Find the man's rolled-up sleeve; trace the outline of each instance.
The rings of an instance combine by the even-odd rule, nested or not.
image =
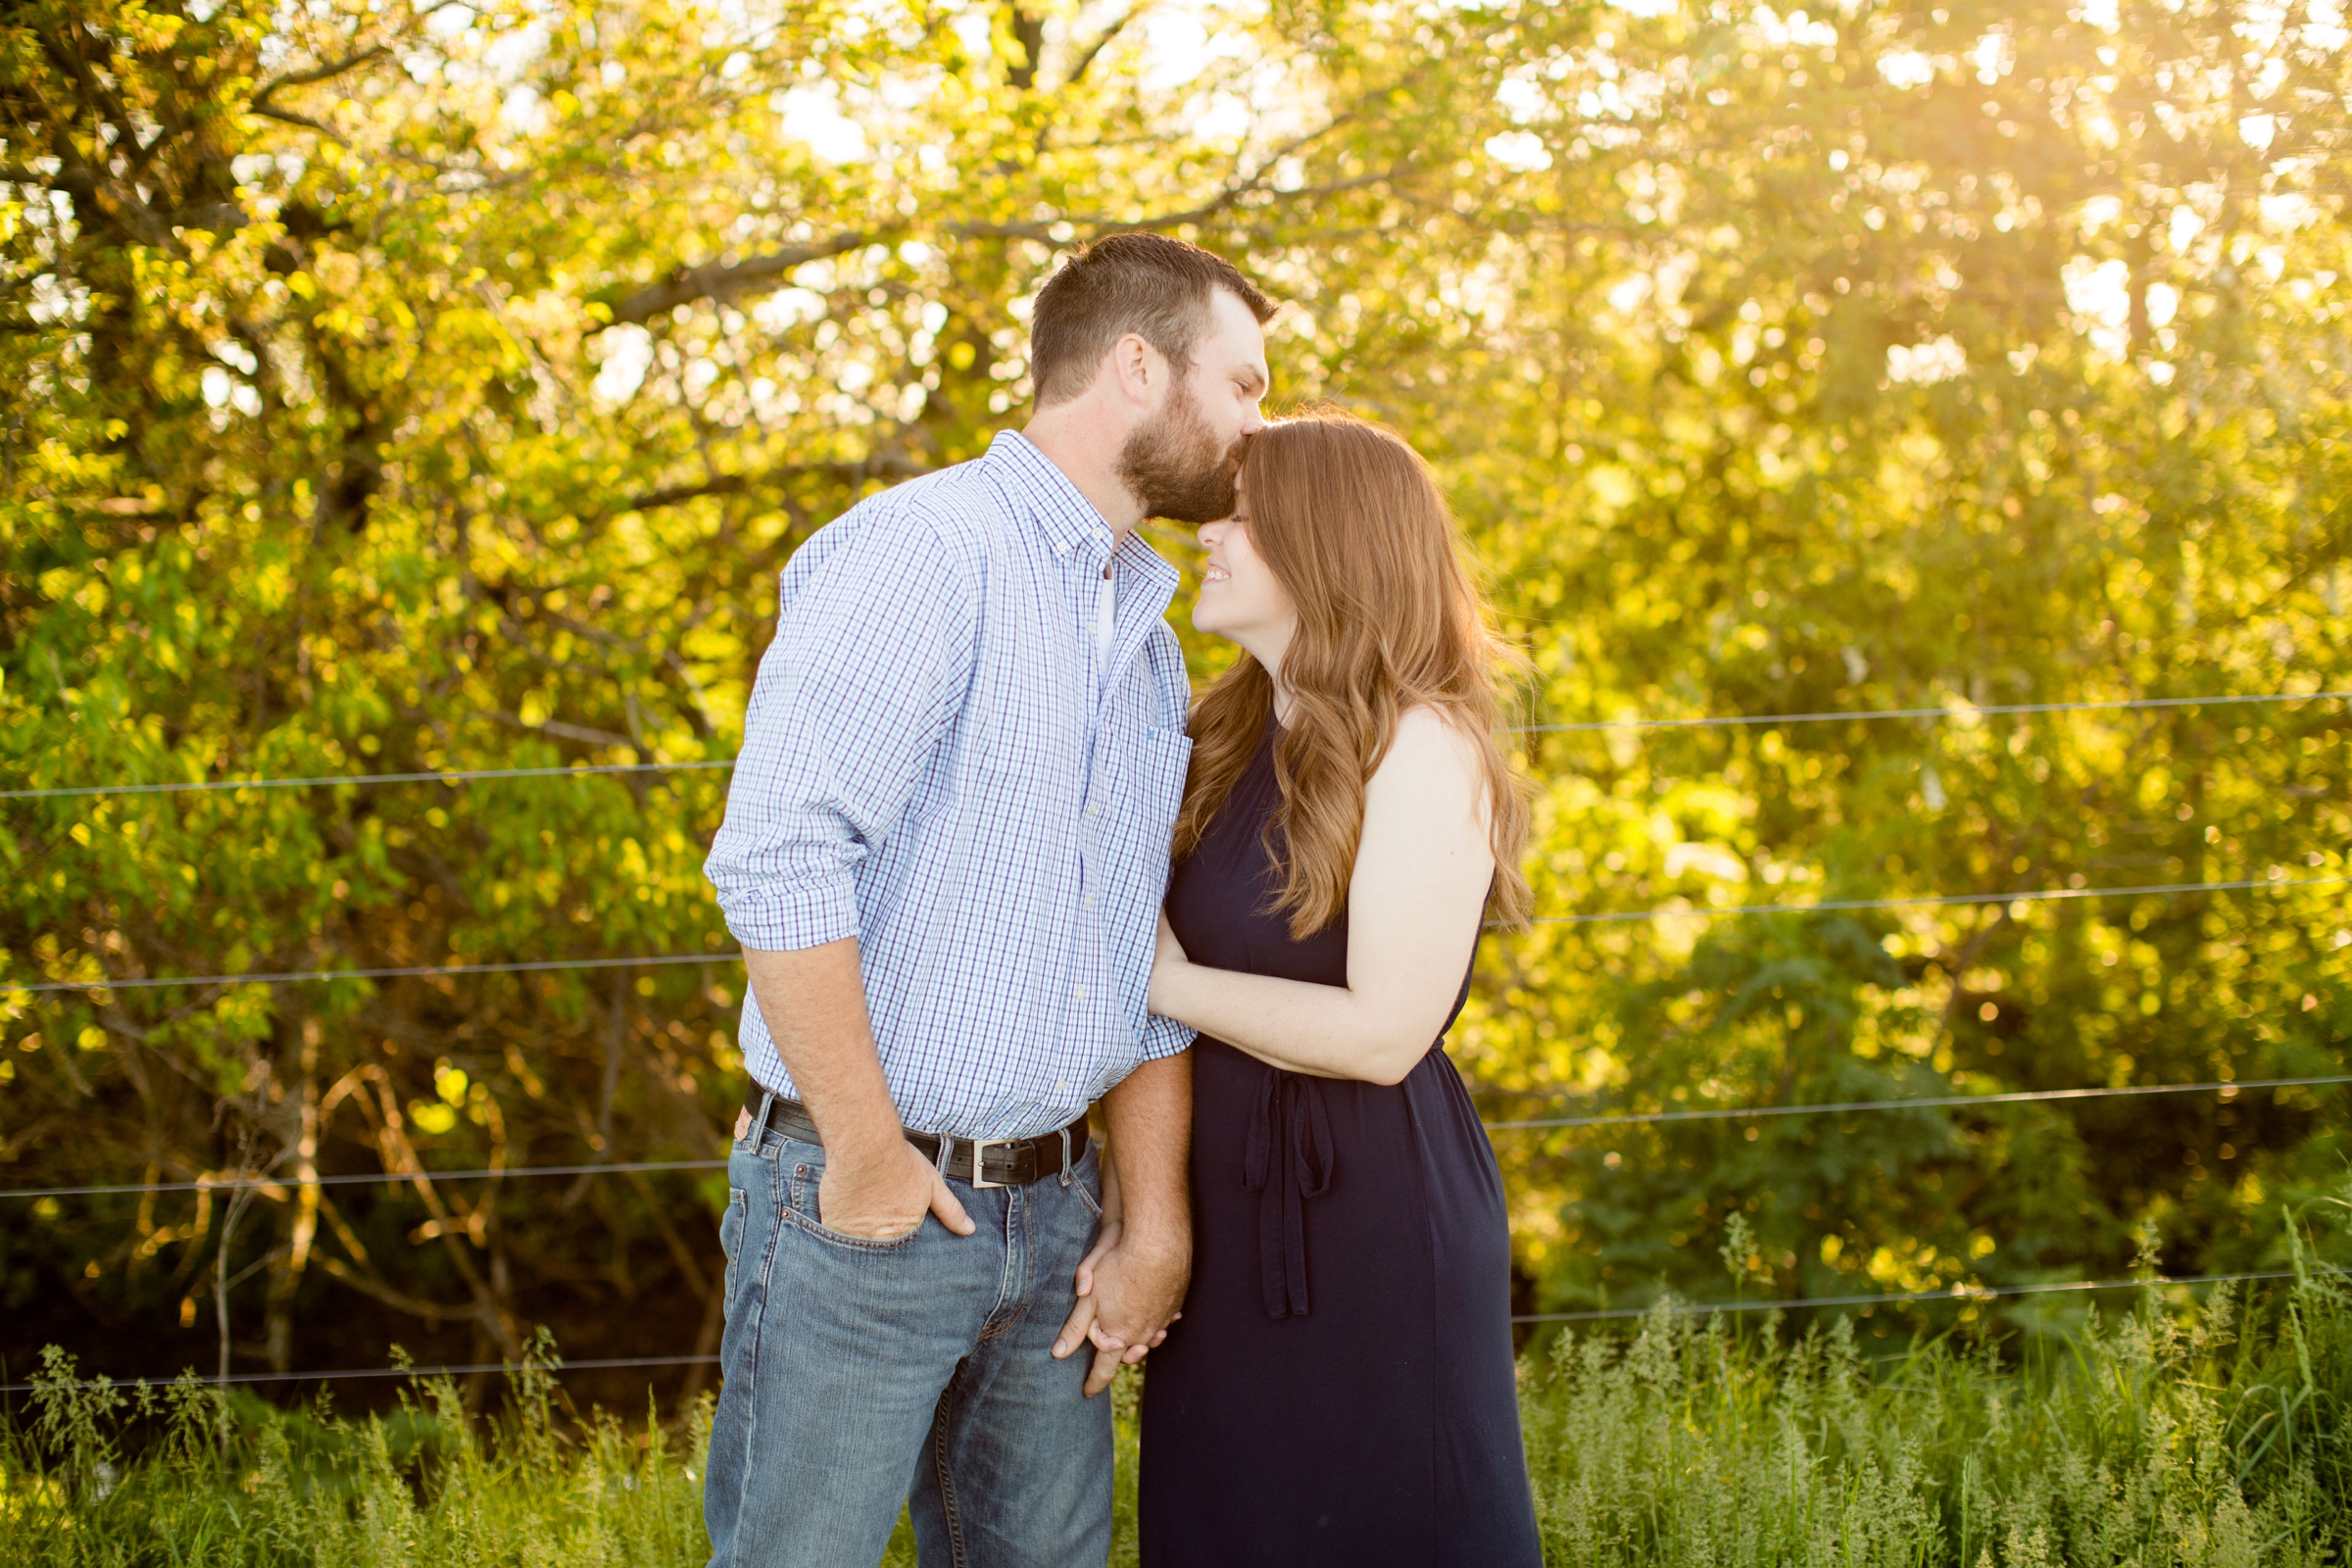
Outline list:
[[[1148,1017],[1141,1041],[1141,1056],[1144,1061],[1155,1060],[1178,1054],[1192,1046],[1198,1037],[1196,1030],[1173,1019],[1155,1014]]]
[[[966,567],[920,519],[899,513],[851,520],[841,538],[813,540],[784,572],[776,635],[762,660],[747,713],[744,744],[730,784],[726,813],[705,866],[731,933],[746,949],[795,951],[858,935],[857,867],[904,814],[936,749],[954,724],[972,667],[978,622],[975,585]]]

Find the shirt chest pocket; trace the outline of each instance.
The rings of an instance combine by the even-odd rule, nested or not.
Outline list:
[[[1102,783],[1089,811],[1117,812],[1117,819],[1102,836],[1103,846],[1120,870],[1147,869],[1164,875],[1170,851],[1174,822],[1183,798],[1193,741],[1179,730],[1152,728],[1110,735],[1103,746]]]

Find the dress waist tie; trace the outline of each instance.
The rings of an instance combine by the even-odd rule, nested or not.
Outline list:
[[[1245,1191],[1259,1193],[1260,1270],[1262,1300],[1269,1318],[1306,1316],[1310,1310],[1306,1267],[1304,1203],[1328,1191],[1335,1163],[1330,1129],[1318,1079],[1267,1066],[1250,1122],[1243,1175]]]

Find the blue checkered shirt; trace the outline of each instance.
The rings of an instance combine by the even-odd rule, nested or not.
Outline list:
[[[1178,573],[1134,535],[1116,551],[1117,608],[1109,661],[1099,668],[1094,625],[1112,536],[1103,518],[1058,469],[1021,435],[1001,433],[984,457],[866,499],[798,550],[782,575],[777,632],[760,667],[725,815],[706,866],[732,934],[749,950],[785,951],[858,938],[873,1034],[902,1120],[920,1130],[982,1138],[1030,1137],[1067,1123],[1143,1061],[1183,1051],[1193,1032],[1146,1010],[1154,934],[1191,745],[1184,732],[1190,689],[1180,650],[1164,616]],[[787,1096],[795,1089],[754,1001],[747,995],[739,1036],[748,1071]]]

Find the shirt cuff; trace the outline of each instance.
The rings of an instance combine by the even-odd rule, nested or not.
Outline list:
[[[1141,1043],[1142,1059],[1147,1061],[1161,1059],[1180,1054],[1192,1046],[1197,1036],[1196,1030],[1173,1019],[1152,1014],[1148,1019]]]
[[[802,885],[768,886],[725,900],[721,906],[729,931],[743,947],[757,951],[798,951],[860,935],[854,878],[846,877]]]

